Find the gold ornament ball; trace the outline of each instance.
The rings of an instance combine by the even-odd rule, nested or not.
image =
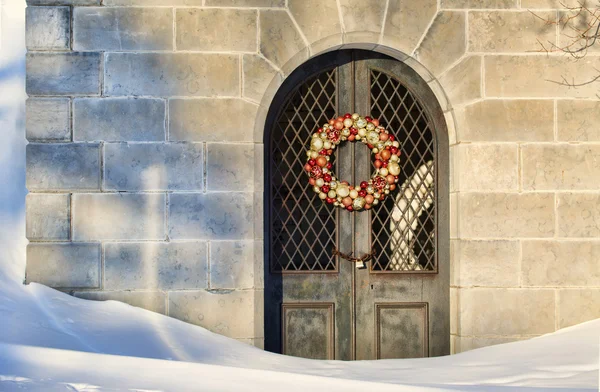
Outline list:
[[[362,197],[358,197],[353,201],[352,205],[354,210],[360,210],[364,207],[365,203],[365,199]]]

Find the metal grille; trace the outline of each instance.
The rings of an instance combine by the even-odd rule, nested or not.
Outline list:
[[[377,255],[371,264],[371,271],[376,272],[437,272],[436,258],[436,231],[435,164],[436,151],[434,135],[431,124],[418,100],[409,90],[396,79],[383,72],[370,69],[370,107],[372,116],[381,120],[383,124],[395,134],[401,145],[401,172],[397,190],[380,205],[372,210],[371,221],[371,229],[372,243]]]
[[[331,255],[330,251],[336,243],[336,227],[337,215],[335,210],[322,201],[307,183],[307,177],[303,169],[306,158],[305,152],[312,134],[319,125],[324,123],[336,115],[337,79],[337,72],[335,68],[308,79],[291,93],[278,116],[271,134],[270,159],[270,199],[271,245],[270,249],[271,271],[276,272],[330,272],[337,271],[337,258]]]

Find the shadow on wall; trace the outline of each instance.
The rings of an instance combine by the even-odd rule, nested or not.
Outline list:
[[[25,149],[26,143],[24,130],[25,114],[25,96],[24,91],[25,63],[23,58],[8,64],[0,69],[0,125],[3,141],[0,145],[0,205],[0,244],[3,254],[0,260],[0,274],[4,273],[14,279],[22,280],[24,275],[25,256],[25,232],[24,215],[26,190],[25,185]]]

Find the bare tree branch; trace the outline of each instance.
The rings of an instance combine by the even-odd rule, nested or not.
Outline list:
[[[562,15],[557,19],[553,19],[550,17],[543,17],[530,10],[529,12],[535,17],[544,23],[545,26],[558,26],[560,30],[559,40],[558,44],[549,41],[545,43],[538,39],[537,41],[539,48],[537,52],[549,54],[552,53],[563,53],[568,55],[577,60],[584,58],[595,47],[600,47],[600,0],[597,0],[597,7],[589,7],[584,0],[579,0],[577,6],[569,6],[564,3],[560,3],[564,10]],[[581,82],[576,82],[573,77],[568,78],[563,75],[559,81],[555,80],[546,80],[553,83],[571,88],[577,88],[592,84],[600,81],[600,70],[596,69],[597,74],[594,78]]]

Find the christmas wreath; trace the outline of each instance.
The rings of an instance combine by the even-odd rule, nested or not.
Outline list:
[[[396,188],[400,171],[399,158],[400,154],[399,143],[377,120],[369,117],[363,117],[356,113],[352,114],[347,113],[342,117],[332,119],[316,131],[312,136],[309,149],[307,153],[307,161],[304,167],[309,176],[309,183],[320,198],[330,204],[351,211],[368,210],[381,201],[392,191]],[[368,181],[362,181],[358,186],[352,186],[346,181],[339,181],[332,171],[331,157],[336,147],[343,141],[361,141],[368,146],[375,158],[374,163],[376,170]]]

